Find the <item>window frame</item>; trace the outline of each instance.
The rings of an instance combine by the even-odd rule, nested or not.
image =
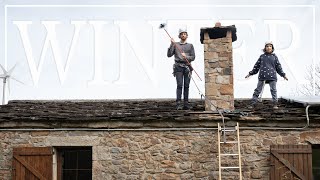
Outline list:
[[[57,164],[56,163],[57,173],[57,180],[63,180],[63,152],[64,152],[68,150],[90,150],[91,152],[91,180],[92,178],[92,146],[64,146],[62,147],[55,147],[56,156],[56,160]]]

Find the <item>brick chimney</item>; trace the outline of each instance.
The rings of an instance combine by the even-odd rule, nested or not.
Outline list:
[[[216,23],[216,26],[212,28],[201,28],[201,43],[204,44],[204,62],[205,70],[204,68],[205,76],[205,94],[209,101],[205,101],[205,110],[208,111],[212,110],[216,110],[215,107],[212,107],[211,103],[220,108],[230,110],[234,110],[234,98],[233,75],[232,45],[232,42],[237,40],[236,32],[236,28],[234,25],[230,26],[223,26],[222,27],[220,23]]]

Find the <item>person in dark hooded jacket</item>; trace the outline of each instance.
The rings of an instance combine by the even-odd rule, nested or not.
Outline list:
[[[254,105],[258,102],[259,96],[261,93],[263,88],[266,83],[269,84],[273,102],[273,107],[274,109],[278,109],[277,102],[278,102],[277,95],[277,90],[276,86],[277,80],[277,74],[278,74],[286,80],[288,80],[285,73],[284,72],[278,59],[278,58],[274,52],[274,47],[273,42],[269,41],[265,43],[265,46],[263,50],[265,52],[259,58],[252,69],[245,78],[247,78],[259,72],[258,78],[258,82],[257,87],[254,91],[252,99],[249,108],[253,108]]]

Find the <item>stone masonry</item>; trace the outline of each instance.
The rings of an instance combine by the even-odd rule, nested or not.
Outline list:
[[[92,156],[92,179],[97,180],[117,180],[121,179],[128,180],[175,180],[206,179],[213,180],[218,178],[218,166],[217,131],[198,131],[96,131],[92,132],[88,131],[35,131],[31,132],[15,131],[0,131],[1,146],[0,151],[0,180],[11,180],[12,151],[13,147],[37,147],[60,146],[92,146],[93,153]],[[320,131],[307,131],[303,132],[293,131],[264,131],[242,130],[241,135],[242,167],[244,179],[268,179],[270,170],[269,153],[271,144],[305,144],[307,140],[317,140],[318,144],[320,139],[313,139],[320,134]],[[225,172],[223,175],[224,179],[237,179],[238,172]]]
[[[203,42],[204,46],[204,53],[205,91],[206,97],[210,100],[206,102],[206,111],[217,110],[212,105],[225,109],[234,110],[234,99],[233,76],[233,72],[232,49],[232,43],[234,34],[231,32],[230,27],[218,27],[212,28],[202,29],[202,31],[204,38]]]
[[[80,147],[87,146],[92,147],[92,179],[97,180],[181,180],[213,180],[218,179],[218,150],[217,123],[221,122],[221,118],[218,112],[205,112],[203,100],[192,101],[197,111],[178,111],[174,109],[175,99],[168,101],[153,100],[97,101],[11,101],[6,105],[0,107],[0,180],[12,180],[13,147]],[[269,127],[280,128],[290,128],[304,127],[306,123],[305,109],[302,105],[294,104],[280,99],[278,110],[272,110],[272,101],[264,101],[255,108],[252,112],[242,108],[249,104],[250,100],[235,100],[235,108],[243,113],[232,112],[223,114],[228,125],[232,126],[236,122],[240,122],[240,134],[243,180],[255,179],[262,180],[269,179],[270,169],[270,145],[285,145],[320,144],[320,122],[319,107],[311,106],[309,110],[310,126],[304,129],[290,130],[273,130]],[[229,171],[223,173],[223,179],[238,179],[239,172]],[[233,165],[234,161],[225,159],[224,163]],[[262,127],[266,129],[250,129],[254,127]]]

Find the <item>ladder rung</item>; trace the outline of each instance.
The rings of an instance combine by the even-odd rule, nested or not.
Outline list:
[[[237,141],[228,141],[224,142],[220,142],[220,144],[226,143],[229,144],[235,144],[239,142]]]
[[[232,126],[225,126],[227,127],[220,126],[221,129],[238,129],[236,127]]]
[[[223,121],[223,126],[220,126],[219,122],[218,125],[218,147],[219,171],[219,179],[221,180],[222,178],[222,170],[225,169],[235,169],[239,171],[239,175],[240,179],[238,180],[242,180],[242,174],[241,161],[240,144],[239,124],[237,121],[237,125],[234,127],[225,127]],[[223,147],[223,144],[237,144],[237,146],[238,152],[234,151],[231,151],[231,153],[227,152],[221,153],[221,147]],[[224,162],[223,165],[225,166],[220,166],[222,165],[221,162],[222,159],[225,159],[225,157],[234,159],[238,159],[238,163],[240,164],[228,164]],[[236,136],[236,138],[229,138],[234,133]],[[232,133],[228,133],[228,140],[226,139],[227,133],[225,132],[234,132]],[[231,145],[234,146],[236,145]]]
[[[238,169],[240,167],[236,166],[238,167],[221,167],[221,169]]]
[[[238,130],[233,129],[221,129],[221,131],[226,132],[234,132]]]
[[[222,156],[238,156],[240,154],[219,154]]]

